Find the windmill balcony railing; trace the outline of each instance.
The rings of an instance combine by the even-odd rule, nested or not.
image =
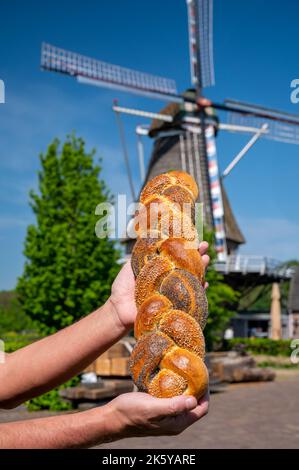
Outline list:
[[[292,276],[292,269],[284,265],[279,261],[271,258],[260,256],[248,255],[244,255],[239,254],[235,255],[229,255],[226,262],[216,262],[215,265],[216,270],[224,274],[229,273],[240,273],[244,274],[255,273],[262,276],[265,275],[273,275],[273,276],[289,278]]]

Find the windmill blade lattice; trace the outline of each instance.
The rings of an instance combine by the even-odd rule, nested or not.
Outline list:
[[[260,106],[232,100],[225,100],[225,104],[231,109],[228,113],[228,120],[229,124],[250,127],[261,128],[263,124],[268,124],[267,132],[263,133],[261,137],[286,143],[299,144],[299,116],[284,112]],[[248,133],[245,130],[244,133]]]
[[[187,0],[188,15],[189,37],[190,62],[191,68],[191,77],[193,85],[198,89],[215,85],[214,65],[213,58],[213,0]]]
[[[77,77],[80,81],[92,84],[102,86],[126,90],[136,93],[145,94],[161,98],[174,100],[177,95],[177,88],[174,80],[154,75],[141,72],[116,65],[111,64],[82,55],[45,43],[43,43],[41,54],[41,65],[42,69],[58,72]]]

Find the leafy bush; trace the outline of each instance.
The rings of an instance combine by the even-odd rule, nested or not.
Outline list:
[[[271,361],[263,361],[257,364],[258,367],[262,368],[266,368],[285,369],[294,369],[298,368],[298,364],[288,363],[289,364],[281,363],[277,363],[270,360]]]
[[[20,334],[13,332],[9,332],[4,334],[1,338],[4,342],[5,346],[5,351],[6,353],[10,353],[15,351],[28,345],[39,338],[36,333]]]
[[[11,353],[17,350],[30,344],[26,339],[22,340],[17,340],[19,341],[14,340],[4,341],[5,347],[5,352],[7,353]]]
[[[26,330],[34,330],[34,325],[30,317],[23,312],[18,301],[17,296],[15,291],[0,291],[0,335],[2,336],[6,333],[12,331],[20,332]]]
[[[27,409],[30,411],[48,410],[53,411],[66,411],[72,409],[72,404],[59,396],[59,390],[69,387],[76,386],[80,381],[78,377],[74,377],[62,385],[40,396],[34,398],[26,402]]]
[[[242,348],[246,351],[250,352],[254,354],[264,354],[274,356],[280,356],[278,355],[289,357],[292,351],[290,346],[291,340],[275,340],[264,338],[235,338],[230,340],[226,341],[225,345],[225,349],[230,350],[235,349]]]
[[[62,385],[38,397],[36,397],[26,402],[27,409],[30,411],[49,410],[52,411],[66,411],[72,409],[71,403],[66,401],[59,396],[59,390],[69,387],[75,386],[80,382],[79,377],[75,377]],[[22,348],[39,339],[36,335],[30,334],[25,335],[25,334],[22,335],[12,332],[6,334],[4,338],[5,348],[5,353],[10,353]]]
[[[239,293],[227,284],[224,281],[224,277],[216,271],[212,263],[216,261],[216,253],[214,247],[214,235],[210,232],[205,231],[203,239],[209,242],[209,249],[208,253],[210,257],[211,261],[210,265],[206,274],[206,280],[209,284],[209,288],[207,290],[207,295],[209,306],[209,314],[204,332],[207,350],[217,349],[222,342],[224,331],[232,317],[235,313],[239,297]]]

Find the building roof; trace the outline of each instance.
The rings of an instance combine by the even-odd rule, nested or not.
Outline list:
[[[153,119],[150,126],[149,132],[149,136],[152,137],[158,132],[163,129],[169,128],[173,127],[173,123],[169,123],[158,119]],[[179,114],[181,110],[181,106],[177,103],[169,103],[160,111],[159,112],[160,114],[169,115],[173,117],[175,119]]]
[[[295,266],[294,273],[291,280],[288,299],[288,309],[294,312],[299,312],[299,266]]]
[[[235,218],[224,186],[221,183],[222,191],[222,197],[224,209],[224,217],[226,237],[228,239],[239,244],[243,244],[246,241],[243,235]]]

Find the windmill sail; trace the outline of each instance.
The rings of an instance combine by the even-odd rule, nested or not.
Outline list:
[[[228,115],[228,120],[229,124],[247,127],[261,128],[263,124],[267,124],[267,132],[262,134],[262,138],[265,138],[282,142],[294,144],[299,144],[299,116],[281,111],[260,106],[233,100],[225,100],[225,104],[229,110]]]
[[[213,56],[213,0],[187,0],[189,37],[189,50],[190,56],[191,78],[193,84],[197,90],[214,85],[215,83]]]
[[[42,69],[67,74],[76,77],[80,82],[109,88],[115,88],[139,94],[143,94],[162,99],[181,100],[177,95],[177,88],[174,80],[125,68],[98,60],[82,55],[81,55],[43,42],[41,54],[41,65]]]

